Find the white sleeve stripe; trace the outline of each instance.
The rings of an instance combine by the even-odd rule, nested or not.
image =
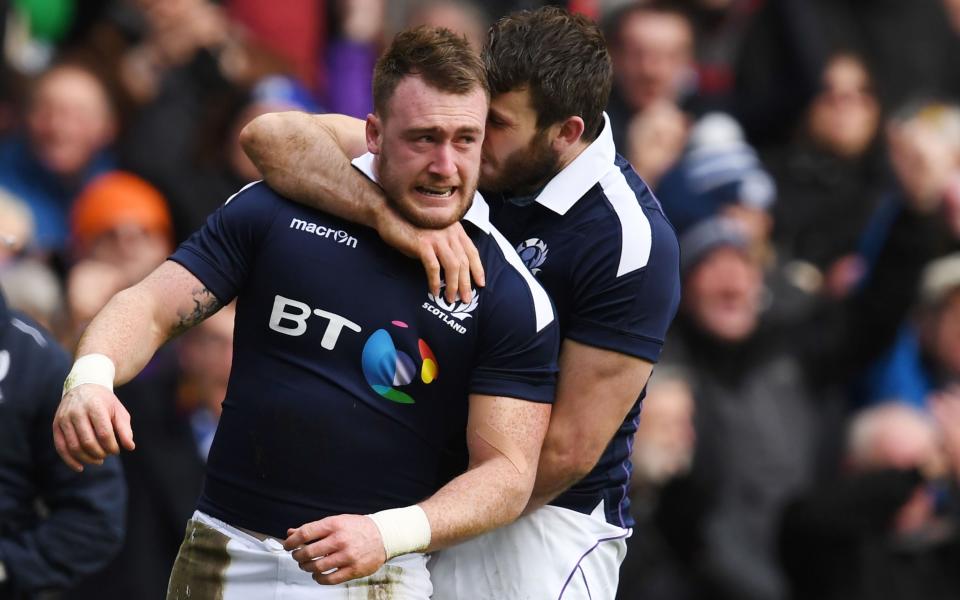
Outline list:
[[[652,245],[652,231],[650,223],[638,200],[636,192],[632,189],[621,171],[617,169],[607,173],[600,181],[603,191],[618,217],[621,227],[621,254],[617,273],[617,277],[645,267],[649,261]]]
[[[552,322],[555,318],[551,300],[544,289],[526,267],[514,249],[502,234],[496,228],[491,227],[490,234],[497,243],[504,257],[512,267],[518,271],[525,280],[533,298],[537,327],[536,331],[539,332]]]
[[[246,190],[256,184],[262,182],[262,180],[258,180],[249,183],[245,185],[239,190],[233,194],[224,202],[224,206],[230,203],[233,199]]]

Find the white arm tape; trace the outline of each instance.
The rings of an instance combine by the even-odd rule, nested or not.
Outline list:
[[[431,540],[431,527],[426,514],[420,506],[412,505],[407,507],[387,510],[368,515],[373,520],[380,532],[383,542],[387,560],[399,555],[427,550]]]
[[[77,359],[65,381],[63,392],[65,394],[75,387],[85,384],[97,384],[105,387],[113,391],[113,385],[115,374],[115,366],[112,360],[104,354],[88,354]]]

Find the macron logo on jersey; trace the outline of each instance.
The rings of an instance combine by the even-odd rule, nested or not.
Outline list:
[[[462,322],[472,317],[471,313],[477,308],[479,301],[479,294],[475,289],[471,289],[472,297],[469,303],[455,301],[451,303],[446,302],[443,293],[446,285],[442,283],[438,297],[428,292],[429,302],[423,302],[422,308],[444,321],[449,327],[462,335],[468,331]]]
[[[352,248],[357,248],[357,239],[344,230],[328,228],[302,219],[292,218],[289,228],[301,231],[327,239],[333,239],[336,243],[343,244]]]

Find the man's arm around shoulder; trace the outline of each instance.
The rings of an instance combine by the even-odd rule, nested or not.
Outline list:
[[[267,113],[256,118],[243,129],[240,136],[241,145],[271,187],[290,199],[345,219],[376,229],[385,242],[406,255],[421,261],[427,274],[429,288],[435,296],[439,294],[442,270],[445,275],[447,300],[452,303],[458,296],[468,303],[471,297],[471,275],[478,286],[484,285],[484,271],[477,250],[459,223],[438,231],[416,228],[401,217],[388,203],[381,188],[351,166],[350,159],[367,152],[365,125],[363,121],[342,115],[311,115],[299,112]]]

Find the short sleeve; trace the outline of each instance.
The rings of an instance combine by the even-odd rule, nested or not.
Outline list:
[[[235,297],[249,272],[259,247],[279,209],[282,201],[278,195],[260,181],[249,185],[226,201],[223,205],[209,216],[204,226],[179,246],[169,259],[182,265],[200,280],[224,305]]]
[[[571,311],[565,336],[580,343],[637,357],[655,363],[659,359],[667,329],[675,316],[680,300],[679,247],[673,228],[658,211],[650,211],[647,216],[650,227],[650,253],[645,266],[618,275],[623,245],[619,236],[591,235],[590,239],[603,241],[586,244],[572,267]]]
[[[559,341],[558,323],[552,318],[553,308],[537,305],[527,280],[511,266],[502,270],[493,286],[489,285],[480,292],[481,330],[478,342],[476,366],[473,371],[470,386],[470,393],[509,397],[543,403],[553,403],[555,395]],[[537,310],[551,310],[550,323],[538,330]]]

